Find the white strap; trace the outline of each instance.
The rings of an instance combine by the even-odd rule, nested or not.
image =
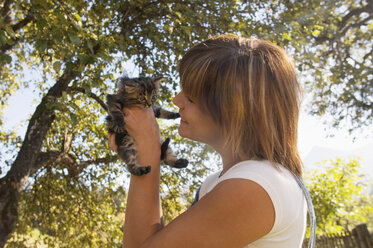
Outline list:
[[[313,248],[315,247],[316,229],[316,219],[315,215],[314,208],[311,197],[303,181],[298,175],[294,175],[297,182],[303,191],[307,203],[309,216],[310,218],[310,236],[309,241],[308,248]]]

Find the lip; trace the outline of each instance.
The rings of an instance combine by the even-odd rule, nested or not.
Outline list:
[[[179,110],[180,122],[187,123],[181,114]]]
[[[180,124],[183,123],[188,124],[188,123],[180,114]]]

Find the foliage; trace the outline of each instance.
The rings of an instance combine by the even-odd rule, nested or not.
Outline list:
[[[336,116],[336,124],[344,118],[349,118],[358,126],[368,125],[372,119],[371,79],[372,42],[371,1],[361,1],[339,0],[325,3],[317,0],[291,1],[263,1],[209,0],[205,1],[99,0],[46,0],[14,1],[0,0],[0,141],[0,157],[1,165],[0,192],[8,192],[11,187],[22,190],[26,181],[26,187],[19,197],[19,220],[15,231],[9,242],[8,247],[26,245],[25,239],[38,241],[42,239],[45,244],[74,247],[109,246],[120,243],[120,221],[124,206],[115,202],[123,199],[128,175],[124,167],[108,147],[104,119],[106,114],[104,100],[106,94],[114,91],[116,78],[124,72],[129,71],[124,62],[133,61],[140,75],[161,75],[168,78],[168,82],[162,85],[159,103],[173,110],[170,100],[178,89],[176,68],[178,60],[193,44],[213,35],[229,32],[267,38],[285,47],[294,55],[300,73],[306,76],[307,85],[315,92],[315,99],[312,111],[317,114],[331,113]],[[166,219],[169,221],[187,208],[192,200],[194,191],[208,171],[217,168],[220,162],[210,148],[194,142],[183,140],[177,135],[175,122],[160,121],[162,137],[171,137],[172,145],[180,156],[186,157],[192,162],[189,169],[176,171],[166,167],[162,169],[162,202]],[[17,91],[27,87],[34,88],[38,105],[28,122],[26,134],[22,138],[13,130],[3,130],[3,112],[11,95]],[[0,206],[1,218],[16,213],[17,202],[4,203],[10,198],[5,194],[0,196]],[[4,234],[2,223],[16,221],[0,219],[0,233]],[[8,236],[0,237],[0,248]],[[355,56],[362,52],[361,59]],[[10,205],[10,210],[1,208]]]
[[[123,225],[123,209],[125,201],[125,193],[121,187],[115,189],[111,183],[104,187],[95,184],[85,185],[75,178],[68,178],[67,173],[59,172],[50,167],[45,170],[40,172],[37,180],[23,191],[20,202],[20,218],[14,235],[8,242],[6,247],[35,247],[43,246],[48,247],[118,247],[121,243],[123,234],[120,227]]]
[[[317,224],[317,230],[318,234],[325,234],[338,233],[342,231],[351,230],[357,225],[363,223],[369,223],[373,216],[373,209],[372,205],[373,199],[371,192],[369,194],[369,188],[373,185],[367,185],[367,179],[364,180],[364,175],[359,174],[359,160],[351,158],[348,162],[340,158],[328,161],[324,161],[320,164],[320,168],[311,172],[307,175],[307,186],[311,195],[315,209]]]
[[[313,93],[310,105],[311,113],[318,115],[328,114],[334,127],[340,127],[348,124],[350,132],[362,127],[371,125],[373,120],[373,63],[373,0],[352,0],[334,1],[305,0],[301,1],[280,1],[276,8],[272,8],[273,14],[280,17],[275,19],[274,28],[284,30],[283,34],[287,36],[291,47],[295,48],[294,53],[298,63],[298,68],[302,72],[307,89]]]
[[[2,160],[7,162],[2,168],[1,186],[6,191],[15,186],[22,189],[28,178],[28,185],[19,197],[19,220],[15,231],[9,242],[9,246],[21,246],[31,230],[33,235],[43,238],[45,244],[74,247],[112,246],[119,243],[120,225],[116,218],[124,213],[116,213],[112,204],[118,185],[125,188],[127,183],[127,171],[108,147],[104,119],[106,114],[104,100],[106,94],[114,91],[116,78],[124,71],[123,62],[132,59],[142,75],[162,75],[169,78],[168,84],[163,85],[159,102],[170,108],[170,98],[178,88],[175,78],[177,61],[182,53],[194,42],[205,38],[209,35],[233,31],[223,24],[232,18],[240,20],[235,1],[143,1],[97,0],[93,2],[84,0],[65,1],[47,0],[27,1],[0,1],[1,15],[0,21],[1,109],[4,109],[10,96],[16,91],[25,87],[36,88],[38,105],[28,123],[28,128],[23,139],[10,132],[0,129],[7,153],[1,153]],[[176,122],[161,123],[177,150],[190,160],[192,169],[177,172],[164,167],[162,193],[167,221],[185,209],[190,203],[194,190],[206,173],[204,162],[208,160],[211,150],[200,144],[182,141],[176,134]],[[2,218],[0,222],[13,222],[17,202],[10,202],[0,206],[16,205],[10,209],[0,209],[3,216],[12,216],[8,221]],[[1,198],[1,204],[10,198]],[[110,219],[106,216],[117,216]]]

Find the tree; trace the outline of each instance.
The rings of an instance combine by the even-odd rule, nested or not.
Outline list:
[[[43,176],[39,175],[36,181],[24,189],[21,195],[19,203],[19,220],[15,231],[6,244],[6,248],[33,247],[117,247],[121,243],[123,234],[121,228],[123,224],[123,215],[125,203],[125,193],[122,187],[114,187],[112,182],[105,186],[94,183],[86,186],[77,178],[72,178],[60,173],[57,170],[53,173],[47,173]]]
[[[373,206],[372,208],[373,197],[368,191],[372,185],[367,185],[367,180],[359,172],[360,165],[358,160],[351,158],[348,162],[341,158],[334,159],[336,160],[323,161],[320,165],[321,169],[312,171],[307,174],[307,186],[311,195],[315,210],[317,222],[317,230],[318,234],[325,234],[338,233],[344,231],[351,230],[357,225],[363,222],[367,222],[373,218]]]
[[[286,0],[272,8],[273,14],[279,16],[275,22],[275,30],[283,29],[294,50],[299,69],[305,75],[304,80],[308,90],[312,91],[312,98],[310,104],[311,113],[318,115],[328,114],[334,127],[339,127],[349,124],[349,132],[371,125],[373,121],[373,72],[372,68],[373,54],[373,0],[322,1],[318,0],[290,1]]]
[[[114,176],[118,177],[125,172],[124,168],[108,147],[106,140],[107,135],[103,118],[106,114],[104,100],[107,93],[114,90],[115,75],[122,73],[122,62],[131,58],[140,69],[140,74],[157,76],[162,75],[171,79],[175,72],[176,63],[181,53],[194,42],[205,38],[209,35],[232,31],[223,24],[231,18],[240,19],[240,15],[235,6],[235,1],[118,1],[89,1],[83,0],[65,1],[47,0],[15,1],[1,0],[0,5],[0,30],[1,100],[3,109],[10,95],[19,88],[34,84],[40,89],[40,101],[29,121],[26,133],[23,139],[12,133],[1,131],[1,137],[7,141],[6,148],[18,151],[12,154],[15,158],[6,160],[7,166],[2,166],[2,173],[7,174],[0,179],[0,246],[2,248],[15,226],[18,216],[18,202],[34,197],[33,206],[38,206],[37,194],[43,194],[38,189],[44,191],[43,187],[37,187],[38,182],[55,187],[64,187],[66,192],[79,197],[75,190],[79,184],[102,185],[99,187],[81,187],[86,194],[97,194],[105,189]],[[193,183],[198,182],[205,171],[201,162],[206,161],[208,149],[189,142],[190,148],[179,148],[192,163],[199,162],[193,172],[187,171],[171,174],[175,185],[181,182],[186,187],[196,187]],[[172,93],[177,87],[177,82],[170,82],[168,86],[163,86],[160,101],[166,106]],[[33,71],[42,71],[42,79],[34,81],[27,78],[31,75],[25,73],[26,68]],[[180,141],[171,125],[169,133],[176,143]],[[53,236],[62,240],[67,233],[58,233],[52,231]],[[38,222],[44,216],[40,213],[35,215]],[[26,181],[33,185],[23,191]],[[89,202],[82,202],[87,209],[91,209]],[[45,228],[35,224],[40,231],[45,232]],[[73,190],[68,186],[67,180],[74,185]],[[164,196],[168,196],[171,192],[165,191]],[[221,16],[216,20],[215,15]],[[57,200],[52,204],[58,204]]]
[[[373,53],[373,0],[336,0],[332,1],[312,0],[280,0],[278,1],[252,1],[242,7],[249,13],[255,13],[255,19],[258,20],[257,26],[252,26],[252,22],[235,25],[235,29],[245,35],[256,35],[276,42],[287,49],[295,59],[298,70],[306,89],[312,94],[309,105],[310,113],[315,115],[328,116],[333,127],[340,127],[348,124],[350,132],[371,125],[373,120],[373,73],[372,69]]]
[[[41,226],[40,221],[47,216],[38,210],[38,196],[49,196],[52,200],[60,192],[69,192],[65,199],[86,209],[89,213],[103,216],[114,211],[112,207],[95,207],[115,200],[118,191],[111,183],[119,178],[125,182],[126,171],[107,145],[104,118],[106,114],[104,100],[106,94],[114,91],[115,79],[124,71],[123,62],[130,60],[139,68],[139,75],[165,76],[169,81],[162,85],[159,103],[171,109],[170,98],[178,88],[176,66],[181,55],[193,44],[210,36],[228,32],[267,38],[285,47],[295,56],[297,65],[300,71],[310,74],[314,80],[310,80],[316,93],[321,89],[323,95],[315,97],[319,111],[313,111],[319,114],[326,113],[325,105],[321,104],[334,97],[334,91],[325,89],[323,69],[329,71],[332,75],[345,72],[352,73],[354,78],[328,77],[330,85],[338,85],[341,102],[362,113],[359,118],[354,118],[358,126],[367,125],[370,119],[371,98],[362,96],[369,95],[371,76],[371,1],[335,1],[335,6],[314,0],[300,1],[260,1],[210,0],[206,1],[122,0],[65,0],[38,0],[22,1],[0,0],[0,105],[2,111],[12,93],[20,89],[31,86],[39,89],[38,105],[28,122],[25,137],[19,137],[16,132],[2,130],[4,116],[0,115],[0,138],[3,142],[0,157],[2,162],[0,185],[0,247],[4,245],[15,226],[20,212],[22,222],[42,233],[46,238],[64,240],[72,234],[68,232],[48,234],[48,229]],[[164,168],[162,195],[168,221],[185,208],[206,169],[203,165],[212,156],[209,148],[195,143],[181,140],[176,133],[175,123],[161,122],[162,135],[170,137],[178,152],[190,160],[194,170],[175,171]],[[356,45],[360,47],[365,54],[360,64],[345,63],[345,58],[353,57]],[[347,94],[347,90],[356,88],[343,86],[353,80],[360,80],[361,98],[357,97],[360,92]],[[334,49],[329,53],[336,62],[325,64],[328,44],[343,44],[343,49]],[[72,201],[74,197],[81,197],[76,188],[92,196],[93,205],[88,201]],[[50,215],[61,219],[60,223],[85,225],[73,218],[68,221],[62,220],[67,211]],[[340,22],[349,29],[342,35],[331,36]],[[43,209],[52,209],[59,201],[44,201]],[[26,207],[29,203],[35,214],[33,218],[24,215]],[[343,94],[354,95],[359,101],[343,101]],[[90,234],[73,245],[85,246],[84,240],[93,238]],[[47,191],[43,184],[65,189]],[[340,105],[331,105],[332,113]],[[17,233],[22,233],[21,225],[17,225]],[[107,240],[101,239],[95,244],[100,245]],[[329,16],[329,9],[334,9],[333,15]],[[341,112],[340,117],[352,115]],[[41,77],[31,77],[40,72]],[[356,37],[353,41],[346,38]],[[358,24],[363,28],[357,29]]]

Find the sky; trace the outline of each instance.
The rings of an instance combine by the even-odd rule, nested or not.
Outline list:
[[[300,154],[305,166],[305,170],[318,169],[317,163],[324,160],[334,159],[338,157],[343,157],[348,160],[351,157],[360,157],[360,163],[362,168],[362,172],[369,175],[373,179],[373,149],[373,134],[372,136],[373,125],[356,132],[352,135],[349,134],[347,128],[339,130],[331,129],[326,125],[321,117],[309,115],[307,111],[307,91],[301,107],[298,131],[298,147]],[[21,89],[12,96],[8,102],[8,106],[4,109],[4,113],[3,117],[5,130],[11,130],[16,129],[22,138],[28,125],[27,119],[34,111],[38,103],[35,94],[34,89],[31,87]],[[138,76],[138,70],[132,60],[128,60],[122,65],[128,76],[133,77]],[[29,79],[36,79],[41,77],[37,71],[27,73]],[[334,137],[329,137],[332,132]]]
[[[347,129],[343,130],[332,130],[335,137],[327,137],[331,130],[323,122],[321,118],[307,114],[306,107],[303,105],[299,121],[298,146],[302,158],[305,164],[306,170],[317,168],[316,163],[328,159],[334,159],[337,157],[342,156],[347,159],[352,156],[360,156],[362,171],[373,178],[373,145],[373,141],[371,133],[372,127],[365,128],[362,132],[357,132],[353,136],[349,135]],[[16,129],[21,136],[23,136],[27,127],[27,119],[34,111],[38,103],[34,100],[33,89],[29,88],[20,90],[9,99],[9,104],[4,111],[4,128],[8,130]]]

